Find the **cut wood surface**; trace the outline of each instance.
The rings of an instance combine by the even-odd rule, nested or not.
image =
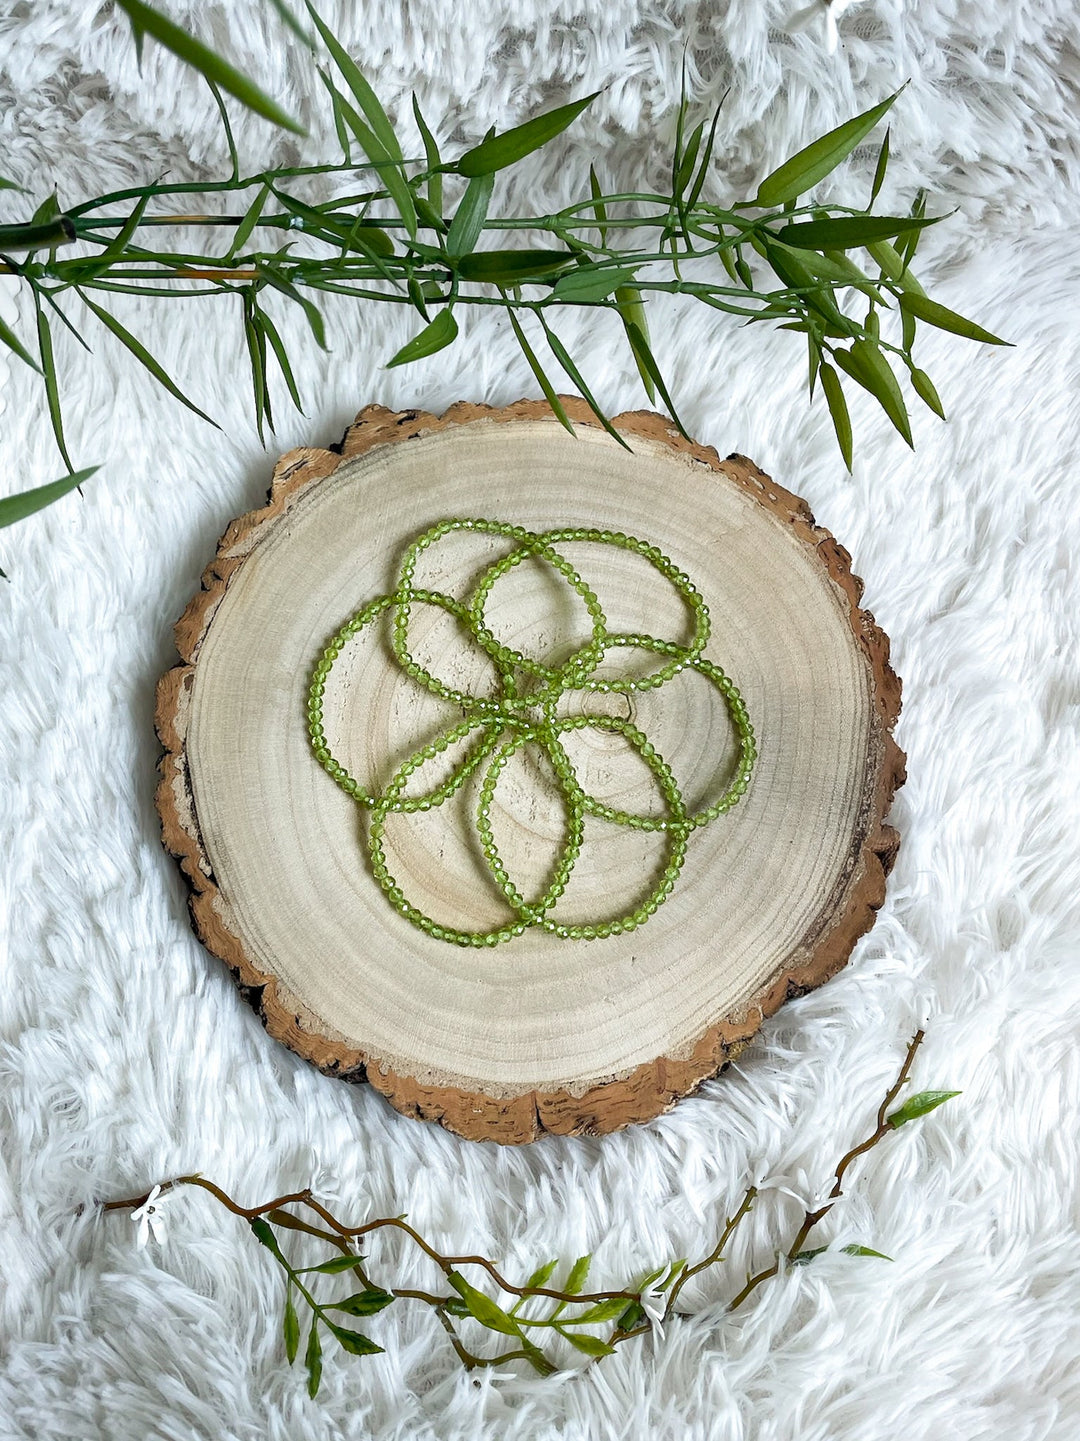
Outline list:
[[[542,402],[521,402],[501,410],[459,403],[442,416],[367,407],[334,450],[296,449],[277,463],[268,505],[232,522],[175,632],[182,661],[159,682],[156,725],[165,748],[158,798],[165,842],[185,870],[197,935],[228,967],[272,1034],[329,1074],[371,1082],[404,1113],[434,1120],[467,1137],[517,1144],[546,1133],[603,1133],[659,1115],[729,1061],[784,999],[819,985],[843,965],[880,905],[899,838],[884,821],[904,765],[892,735],[901,700],[885,637],[866,610],[847,554],[801,502],[746,460],[685,441],[662,416],[630,412],[615,419],[630,452],[605,435],[581,401],[565,400],[579,435],[570,437]],[[701,588],[713,622],[706,654],[739,685],[760,750],[748,790],[733,810],[693,833],[674,892],[641,929],[601,940],[564,940],[536,928],[493,948],[458,947],[425,934],[393,910],[371,873],[364,842],[369,816],[322,770],[311,749],[305,712],[312,667],[331,636],[365,603],[393,589],[403,548],[430,525],[452,516],[492,519],[538,531],[570,525],[624,532],[656,545]],[[463,716],[409,679],[393,659],[386,616],[346,645],[325,687],[324,724],[333,752],[356,778],[381,788],[404,757]],[[484,930],[512,917],[479,860],[472,782],[441,808],[387,819],[387,857],[406,895],[442,925]],[[665,758],[694,809],[721,793],[735,761],[734,733],[720,697],[689,669],[654,691],[564,698],[570,710],[630,717]],[[572,878],[554,913],[572,924],[631,911],[660,864],[664,837],[589,818]],[[493,588],[486,617],[498,640],[538,659],[563,657],[590,637],[583,606],[537,558],[519,565]],[[565,818],[558,792],[526,748],[501,774],[492,823],[507,868],[525,894],[539,892],[557,851]],[[586,543],[563,550],[601,600],[611,631],[640,632],[685,644],[686,619],[671,589],[640,557]],[[590,728],[574,733],[572,758],[586,789],[629,811],[649,809],[647,774],[618,733]],[[490,667],[446,614],[418,606],[410,633],[418,660],[462,690],[491,684]],[[459,535],[427,551],[415,583],[465,598],[479,567],[506,552],[506,542]],[[597,675],[655,668],[656,656],[610,652]]]

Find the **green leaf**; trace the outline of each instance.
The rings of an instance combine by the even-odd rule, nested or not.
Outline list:
[[[232,129],[224,99],[218,86],[208,78],[207,82],[219,111],[230,157],[231,173],[230,179],[235,182],[239,180],[239,157]]]
[[[632,321],[626,321],[625,326],[635,357],[645,368],[661,395],[676,426],[687,441],[691,439],[681,422],[665,381],[645,336]]]
[[[909,446],[913,446],[907,410],[896,377],[881,351],[868,340],[855,340],[850,351],[833,351],[833,357],[838,365],[877,399],[893,424]]]
[[[552,1275],[558,1264],[557,1258],[546,1263],[533,1272],[525,1283],[525,1289],[543,1287]]]
[[[573,426],[559,397],[535,354],[513,309],[508,304],[507,311],[513,330],[524,355],[553,412],[570,435],[576,436]]]
[[[273,431],[272,410],[266,381],[265,366],[265,337],[256,324],[254,318],[256,312],[253,300],[245,297],[243,317],[244,330],[252,376],[253,400],[257,430],[261,442],[265,444],[264,419]]]
[[[571,303],[588,303],[603,300],[635,279],[635,267],[614,267],[592,264],[577,268],[560,277],[551,293],[555,301]]]
[[[473,1287],[460,1273],[452,1271],[447,1274],[447,1281],[461,1296],[471,1315],[485,1327],[507,1335],[520,1336],[520,1329],[516,1321],[504,1311],[501,1307],[482,1292]]]
[[[899,299],[901,310],[937,328],[986,344],[1007,346],[1013,343],[1001,339],[971,321],[924,295],[904,290]]]
[[[74,226],[68,216],[58,216],[47,221],[0,225],[0,253],[7,254],[25,253],[53,247],[73,241],[77,238]]]
[[[883,183],[886,174],[890,150],[891,127],[886,130],[879,152],[872,185],[868,208],[872,208]]]
[[[309,1271],[322,1274],[337,1274],[354,1268],[363,1258],[357,1255],[340,1255],[316,1266],[304,1269],[305,1272]]]
[[[133,336],[119,320],[94,302],[80,288],[76,288],[81,300],[106,327],[135,357],[164,388],[191,411],[216,428],[220,429],[216,422],[184,394],[142,343]]]
[[[229,265],[240,252],[252,234],[261,216],[267,200],[271,192],[270,186],[268,182],[263,185],[235,231],[232,243],[226,257],[226,261]]]
[[[313,1399],[317,1395],[320,1385],[322,1373],[322,1353],[321,1344],[318,1334],[318,1316],[313,1314],[305,1358],[305,1363],[308,1374],[308,1394]]]
[[[262,1217],[255,1217],[250,1219],[249,1224],[254,1234],[261,1244],[265,1246],[282,1264],[287,1264],[278,1244],[277,1240],[271,1227]]]
[[[682,155],[675,173],[673,190],[676,201],[680,201],[693,175],[704,131],[704,120],[695,127]]]
[[[639,1303],[631,1302],[620,1316],[618,1320],[618,1329],[628,1332],[641,1323],[646,1317],[646,1313]]]
[[[800,151],[763,180],[753,203],[765,207],[782,205],[804,193],[835,169],[884,116],[902,91],[898,90],[884,101],[839,126]]]
[[[302,220],[304,233],[364,255],[377,265],[387,279],[394,280],[392,274],[382,263],[383,257],[394,254],[393,241],[386,231],[357,217],[340,218],[324,209],[309,206],[288,193],[272,187],[275,195],[290,213]]]
[[[454,261],[471,253],[483,228],[494,184],[493,175],[485,174],[471,179],[458,206],[446,237],[446,253]]]
[[[393,1302],[395,1298],[392,1294],[381,1289],[371,1289],[356,1293],[342,1301],[328,1304],[328,1309],[338,1310],[353,1316],[365,1316],[377,1313]]]
[[[599,223],[600,245],[606,247],[607,242],[607,215],[606,206],[602,198],[603,193],[596,174],[594,166],[590,164],[589,174],[590,190],[593,202],[593,209]]]
[[[289,1364],[293,1363],[298,1352],[300,1332],[299,1323],[292,1297],[292,1282],[290,1278],[287,1288],[286,1302],[283,1321],[283,1330],[286,1353]]]
[[[598,95],[598,91],[583,99],[554,109],[501,134],[490,135],[477,146],[466,152],[459,160],[456,167],[459,173],[467,177],[491,174],[512,164],[544,145],[567,128]]]
[[[40,358],[51,422],[57,446],[69,472],[75,472],[67,450],[63,430],[62,417],[50,326],[47,318],[40,308],[40,301],[36,289],[34,293]]]
[[[256,308],[252,318],[273,349],[279,368],[286,383],[291,398],[295,407],[300,413],[304,414],[302,403],[284,344],[275,326],[266,312]]]
[[[577,1294],[583,1289],[590,1268],[592,1256],[588,1254],[577,1259],[573,1265],[567,1278],[561,1289],[566,1293]]]
[[[722,99],[714,115],[709,134],[702,157],[697,176],[686,200],[686,208],[691,211],[699,199],[706,178],[714,147],[715,135],[723,103]]]
[[[911,1097],[896,1111],[887,1117],[888,1124],[896,1128],[913,1119],[923,1116],[952,1098],[961,1094],[961,1091],[939,1091],[934,1090],[919,1093]]]
[[[893,1259],[877,1251],[867,1247],[855,1244],[850,1244],[840,1248],[842,1253],[857,1256],[870,1257],[882,1259],[889,1261]],[[822,1246],[797,1253],[792,1259],[792,1265],[804,1265],[829,1250],[829,1246]]]
[[[40,372],[40,367],[12,329],[0,317],[0,341],[6,345],[26,364],[34,370]]]
[[[643,337],[647,348],[649,344],[649,333],[645,307],[640,291],[634,286],[622,286],[615,293],[616,305],[643,385],[650,402],[655,403],[656,389],[650,369],[639,352],[639,344],[635,331]]]
[[[387,364],[385,368],[391,368],[416,361],[431,355],[451,344],[458,336],[458,325],[450,309],[445,308],[416,336],[402,347]]]
[[[615,1348],[599,1338],[585,1334],[579,1334],[565,1333],[565,1339],[579,1351],[592,1357],[599,1357],[614,1354]]]
[[[512,249],[474,252],[461,257],[457,264],[457,270],[463,280],[500,285],[515,285],[535,281],[541,284],[575,264],[573,254],[566,250],[520,250]]]
[[[283,0],[268,0],[282,20],[288,27],[305,45],[310,51],[315,49],[314,35],[305,30],[289,6],[285,4]]]
[[[235,67],[141,0],[116,0],[119,7],[127,14],[141,48],[141,37],[146,33],[224,91],[232,95],[249,109],[278,125],[303,136],[307,133],[302,126]]]
[[[279,290],[302,308],[317,344],[323,351],[327,349],[323,318],[316,305],[301,294],[293,284],[275,271],[272,267],[264,263],[259,268],[259,274],[274,288]]]
[[[785,245],[801,249],[818,250],[844,250],[901,235],[914,227],[910,217],[867,216],[854,216],[816,220],[788,225],[777,232],[775,238]],[[938,223],[942,216],[919,219],[915,228],[924,228]]]
[[[424,119],[415,93],[412,97],[413,112],[424,146],[427,166],[430,173],[427,183],[427,197],[429,205],[442,224],[443,197],[442,192],[441,158],[435,137]]]
[[[595,1324],[617,1319],[625,1311],[628,1299],[624,1296],[611,1298],[597,1303],[590,1307],[583,1313],[562,1324]]]
[[[937,391],[930,378],[925,371],[916,368],[909,372],[913,388],[926,405],[943,420],[948,419]]]
[[[853,440],[850,416],[839,378],[832,366],[822,359],[820,365],[820,376],[822,387],[830,412],[838,443],[847,469],[851,473],[853,454]]]
[[[78,487],[101,467],[93,466],[63,477],[59,480],[5,497],[0,499],[0,528],[13,524],[50,505]]]
[[[326,1324],[345,1351],[354,1355],[365,1355],[381,1353],[385,1350],[361,1333],[339,1326],[327,1320]]]
[[[30,225],[47,224],[60,216],[61,210],[55,189],[35,210],[31,218]]]
[[[541,312],[539,318],[547,340],[556,358],[589,406],[605,431],[624,449],[632,450],[625,438],[616,430],[597,403],[591,391],[566,348],[545,320]]]
[[[347,100],[338,93],[338,101],[343,118],[372,163],[378,170],[383,184],[396,206],[410,236],[416,237],[417,221],[413,196],[401,163],[400,150],[395,141],[395,154],[390,153],[381,137],[364,122]]]
[[[555,1374],[557,1368],[537,1345],[523,1335],[521,1339],[521,1345],[534,1369],[541,1375],[546,1377]]]
[[[25,193],[26,188],[5,177],[0,176],[0,190],[10,189]]]
[[[316,11],[310,0],[306,0],[308,11],[338,69],[349,88],[386,157],[401,165],[404,157],[389,118],[369,82],[338,40]]]

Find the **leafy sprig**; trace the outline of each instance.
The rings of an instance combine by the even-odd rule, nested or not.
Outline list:
[[[592,1257],[584,1254],[566,1269],[560,1287],[548,1284],[560,1268],[558,1260],[545,1261],[521,1285],[506,1278],[492,1261],[479,1254],[456,1255],[441,1252],[402,1216],[384,1217],[353,1226],[341,1221],[307,1187],[247,1209],[202,1175],[186,1175],[161,1184],[160,1192],[186,1184],[203,1189],[247,1224],[283,1270],[286,1285],[281,1335],[289,1364],[298,1356],[303,1329],[307,1328],[305,1359],[310,1395],[316,1395],[321,1381],[324,1333],[352,1355],[378,1354],[383,1348],[349,1322],[369,1318],[399,1300],[419,1301],[436,1314],[462,1364],[470,1370],[522,1359],[544,1376],[557,1370],[556,1361],[540,1342],[558,1337],[594,1362],[608,1356],[629,1339],[662,1331],[688,1281],[724,1261],[733,1234],[754,1204],[759,1188],[750,1185],[710,1251],[692,1265],[686,1258],[666,1262],[617,1289],[585,1291]],[[795,1235],[768,1266],[749,1276],[727,1305],[732,1311],[745,1303],[758,1286],[777,1274],[784,1265],[807,1265],[830,1247],[804,1248],[809,1235],[841,1197],[844,1176],[851,1164],[903,1124],[922,1116],[961,1093],[954,1091],[924,1091],[891,1110],[905,1084],[924,1034],[920,1029],[910,1041],[900,1072],[881,1103],[873,1132],[838,1161],[828,1201],[806,1213]],[[441,1289],[384,1286],[374,1279],[360,1241],[386,1229],[403,1233],[433,1262],[444,1284]],[[328,1244],[336,1254],[314,1264],[297,1266],[282,1249],[280,1232],[302,1233]],[[460,1323],[472,1320],[501,1343],[502,1349],[485,1354],[472,1350],[461,1336]],[[334,1299],[320,1299],[317,1290],[323,1279],[347,1274],[355,1289]],[[138,1209],[147,1203],[147,1195],[105,1203],[103,1210]],[[866,1245],[852,1244],[839,1248],[844,1255],[889,1259]],[[494,1287],[494,1295],[465,1277],[463,1267],[481,1272],[480,1281]],[[306,1307],[303,1326],[296,1306]]]
[[[647,311],[660,295],[682,295],[749,323],[771,323],[805,338],[811,398],[820,381],[842,456],[851,468],[854,438],[841,375],[870,393],[908,444],[913,441],[901,378],[930,409],[945,416],[936,388],[912,355],[920,323],[988,344],[1007,343],[927,296],[911,268],[922,233],[942,217],[927,217],[921,194],[906,215],[871,215],[889,160],[888,132],[880,149],[868,210],[816,202],[807,195],[846,159],[893,107],[896,93],[806,146],[762,180],[751,200],[723,207],[707,198],[719,112],[691,127],[685,75],[670,168],[670,192],[606,192],[590,166],[588,196],[549,215],[502,216],[490,213],[495,177],[562,134],[596,99],[595,94],[551,110],[446,158],[414,98],[413,111],[424,154],[410,159],[376,92],[309,0],[310,35],[284,3],[275,6],[315,57],[343,155],[339,162],[241,172],[222,91],[269,119],[298,128],[256,85],[140,0],[121,0],[139,41],[149,34],[203,74],[220,108],[233,167],[225,180],[131,186],[63,209],[53,195],[25,223],[0,225],[0,270],[18,275],[31,293],[37,347],[0,325],[0,344],[42,375],[54,437],[69,475],[76,474],[66,443],[51,324],[58,320],[90,349],[64,303],[73,297],[177,400],[203,415],[145,347],[101,302],[114,294],[234,297],[248,353],[255,422],[261,439],[275,427],[271,384],[282,383],[293,406],[303,406],[289,351],[264,302],[274,292],[300,309],[318,346],[327,347],[321,299],[330,294],[404,306],[417,313],[422,328],[386,362],[390,368],[415,363],[454,343],[467,307],[498,307],[557,418],[573,432],[540,352],[545,348],[609,432],[623,444],[593,394],[583,366],[556,331],[554,316],[569,306],[618,319],[651,403],[658,394],[681,430],[675,403],[652,346]],[[161,227],[204,231],[207,243],[197,252],[151,247],[146,238]],[[194,194],[242,204],[211,213],[156,208]],[[298,183],[346,181],[347,193],[314,203],[295,193]],[[544,235],[545,245],[526,248],[505,244],[522,230]],[[27,512],[25,498],[15,497],[0,526]],[[455,205],[446,202],[446,179],[465,182]]]

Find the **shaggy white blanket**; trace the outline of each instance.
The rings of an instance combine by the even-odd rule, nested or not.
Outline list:
[[[697,114],[730,90],[718,132],[713,194],[736,199],[804,141],[911,81],[894,112],[886,203],[906,206],[921,182],[932,213],[957,212],[924,242],[932,293],[1017,342],[1007,352],[928,332],[919,350],[953,417],[945,426],[919,408],[912,456],[873,405],[854,399],[857,469],[846,477],[820,401],[808,410],[799,342],[698,309],[654,306],[656,345],[691,430],[723,451],[742,450],[808,502],[853,554],[906,686],[900,733],[911,775],[893,811],[904,840],[880,921],[837,980],[781,1010],[730,1072],[653,1124],[600,1140],[550,1140],[521,1150],[475,1145],[397,1115],[375,1092],[326,1080],[271,1040],[188,929],[183,885],[157,839],[152,691],[173,655],[170,631],[228,519],[260,501],[277,451],[336,439],[362,402],[441,409],[458,397],[501,404],[537,390],[501,320],[478,313],[454,348],[413,369],[380,369],[413,328],[400,312],[329,305],[332,353],[318,353],[285,311],[309,418],[285,411],[268,454],[254,437],[238,314],[216,301],[124,305],[124,318],[224,427],[219,434],[171,402],[99,327],[93,360],[58,333],[68,438],[77,464],[105,463],[85,492],[0,535],[0,563],[10,576],[0,613],[4,981],[0,999],[0,1436],[38,1441],[167,1438],[501,1438],[812,1441],[1075,1438],[1080,1432],[1080,992],[1077,831],[1080,808],[1080,337],[1080,21],[1074,0],[871,0],[835,9],[840,46],[798,0],[367,0],[321,7],[407,129],[411,89],[450,146],[602,86],[605,92],[575,127],[505,190],[504,206],[556,207],[584,194],[591,156],[609,185],[663,183],[684,51]],[[654,1262],[704,1253],[750,1177],[770,1181],[729,1262],[682,1293],[692,1316],[588,1369],[572,1356],[558,1377],[464,1372],[427,1309],[401,1302],[369,1324],[385,1356],[330,1355],[317,1402],[282,1354],[280,1275],[241,1224],[190,1190],[167,1199],[168,1244],[137,1249],[130,1219],[75,1208],[198,1169],[250,1203],[310,1181],[355,1218],[402,1212],[447,1249],[486,1251],[518,1277],[546,1258],[595,1251],[594,1282],[616,1285]],[[215,109],[201,82],[149,42],[140,79],[127,23],[111,3],[0,6],[0,170],[32,193],[0,195],[4,218],[20,218],[56,184],[63,202],[161,176],[210,177],[227,163]],[[313,124],[302,146],[233,107],[244,160],[334,154],[317,78],[270,6],[255,0],[170,0],[169,10]],[[836,1159],[864,1133],[918,1023],[928,1028],[914,1083],[964,1094],[860,1161],[821,1239],[871,1244],[891,1262],[832,1254],[779,1276],[730,1316],[724,1301],[795,1227],[802,1200],[822,1196]],[[4,494],[60,474],[37,380],[15,360],[1,377]],[[611,410],[644,403],[622,344],[564,324]],[[434,1280],[413,1249],[377,1243],[374,1269],[401,1284]],[[863,147],[830,193],[862,199],[877,145]]]

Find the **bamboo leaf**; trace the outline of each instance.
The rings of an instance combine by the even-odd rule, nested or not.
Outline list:
[[[937,391],[930,378],[925,371],[915,368],[910,373],[911,382],[916,392],[926,405],[943,420],[948,420]]]
[[[590,164],[589,174],[590,188],[593,204],[593,209],[599,223],[600,242],[602,247],[607,247],[607,209],[602,197],[603,193],[596,174],[594,166]]]
[[[79,486],[101,467],[93,466],[63,477],[53,482],[11,495],[0,499],[0,528],[11,525],[52,504]]]
[[[55,439],[62,458],[71,474],[74,470],[65,442],[54,357],[51,331],[48,320],[41,309],[39,296],[35,289],[34,295],[41,369],[46,389],[47,403]]]
[[[855,341],[849,351],[839,350],[832,352],[836,363],[878,400],[893,424],[909,446],[913,447],[908,414],[896,377],[880,349],[869,341],[860,339]]]
[[[56,219],[61,215],[61,210],[55,189],[35,210],[31,218],[30,225],[38,224],[45,225]]]
[[[282,0],[268,0],[281,19],[309,50],[315,50],[315,42],[314,37],[310,32],[306,31],[289,6]]]
[[[589,406],[605,431],[624,449],[631,449],[624,437],[617,431],[600,407],[565,346],[547,323],[541,312],[539,319],[549,345],[558,361]],[[571,1289],[566,1285],[565,1290]]]
[[[914,228],[910,217],[853,216],[815,220],[788,225],[777,232],[775,238],[785,245],[801,249],[820,250],[844,250],[900,235]],[[915,223],[915,228],[924,228],[938,223],[943,217],[924,217]]]
[[[686,201],[687,210],[692,210],[697,203],[704,185],[713,151],[717,126],[726,94],[714,114],[708,137],[696,178]]]
[[[645,307],[639,290],[632,286],[623,286],[615,292],[616,305],[642,382],[650,402],[655,403],[656,389],[650,370],[639,353],[638,342],[630,328],[633,325],[649,345],[649,333]]]
[[[926,1091],[911,1097],[896,1111],[887,1117],[888,1124],[896,1129],[911,1120],[923,1116],[961,1093],[960,1091]]]
[[[313,1314],[305,1358],[305,1363],[308,1374],[308,1394],[313,1399],[317,1394],[320,1386],[322,1373],[322,1355],[321,1344],[318,1334],[318,1316]]]
[[[417,221],[414,199],[400,160],[400,146],[395,156],[389,152],[380,136],[361,118],[345,98],[338,93],[338,100],[343,118],[372,163],[378,170],[381,179],[411,237],[416,237]]]
[[[415,93],[412,97],[413,113],[423,142],[429,175],[427,183],[427,199],[432,210],[439,219],[441,228],[445,228],[442,220],[443,198],[442,189],[441,158],[436,140],[424,118]]]
[[[273,422],[265,374],[264,343],[253,317],[254,311],[253,303],[245,298],[243,318],[244,330],[252,376],[253,400],[257,430],[260,441],[265,445],[264,417],[273,431]]]
[[[891,126],[886,131],[879,152],[872,184],[868,208],[872,208],[885,177],[889,159]]]
[[[264,310],[257,308],[253,310],[253,318],[271,346],[295,408],[302,414],[304,413],[299,393],[284,344],[276,327]]]
[[[566,250],[501,250],[481,251],[461,256],[456,267],[463,280],[500,285],[517,285],[532,281],[545,282],[575,264],[574,255]]]
[[[679,162],[674,178],[673,193],[677,203],[682,200],[685,191],[693,175],[704,132],[704,121],[700,121],[693,131]]]
[[[635,267],[615,267],[599,265],[584,265],[577,268],[560,277],[552,292],[552,299],[559,302],[576,303],[590,303],[606,299],[621,287],[625,286],[635,278]]]
[[[850,416],[839,378],[833,367],[821,359],[819,372],[823,391],[828,405],[838,443],[846,466],[850,474],[852,470],[853,452],[853,440]]]
[[[445,243],[448,257],[454,261],[471,253],[483,228],[494,184],[493,174],[483,174],[470,180],[449,228]]]
[[[283,1333],[287,1359],[290,1365],[294,1362],[298,1352],[300,1332],[299,1323],[294,1303],[292,1297],[292,1282],[290,1277],[287,1288],[287,1292],[283,1323]]]
[[[261,216],[267,200],[271,192],[268,181],[261,188],[242,219],[234,234],[233,240],[226,257],[226,263],[231,265],[235,257],[240,253],[252,234]]]
[[[218,87],[213,80],[207,78],[207,82],[219,111],[226,139],[227,147],[230,158],[231,172],[231,180],[235,181],[239,180],[239,158],[233,132],[224,100]]]
[[[922,294],[904,291],[899,298],[901,310],[937,328],[986,344],[1008,346],[1012,343],[999,338],[975,323]]]
[[[396,134],[386,112],[366,77],[319,15],[310,0],[306,0],[307,9],[325,45],[352,94],[386,157],[401,165],[404,157]]]
[[[839,165],[886,114],[901,93],[903,87],[884,101],[841,125],[804,148],[773,172],[760,184],[754,204],[765,207],[782,205],[806,192]]]
[[[191,411],[216,428],[220,429],[216,422],[184,394],[159,363],[139,340],[114,316],[91,300],[86,293],[76,286],[80,299],[105,326],[135,357],[164,388]]]
[[[26,188],[5,177],[0,176],[0,190],[10,189],[25,193]]]
[[[458,325],[450,309],[445,308],[416,336],[400,349],[386,365],[387,369],[413,362],[431,355],[451,344],[458,336]]]
[[[381,1289],[368,1289],[354,1294],[343,1301],[334,1303],[328,1303],[328,1309],[338,1310],[353,1316],[365,1316],[375,1314],[396,1300],[393,1294]]]
[[[301,125],[235,67],[141,0],[116,0],[130,20],[141,52],[141,37],[147,34],[222,90],[232,95],[246,107],[274,123],[301,135],[307,133]]]
[[[447,1275],[447,1281],[461,1296],[471,1315],[483,1325],[488,1328],[507,1335],[520,1336],[520,1329],[517,1322],[489,1297],[475,1288],[459,1272],[451,1271]]]
[[[0,317],[0,341],[7,346],[26,364],[32,369],[41,373],[41,369],[30,353],[24,346],[14,331]]]
[[[302,308],[316,342],[322,350],[327,350],[324,321],[321,314],[315,304],[300,293],[296,286],[264,262],[259,269],[260,275],[274,288],[279,290]]]
[[[516,162],[544,145],[567,128],[599,95],[598,91],[580,100],[556,108],[501,134],[490,135],[460,158],[456,166],[458,172],[467,177],[491,174]]]
[[[677,428],[686,439],[691,439],[684,427],[675,408],[673,400],[646,338],[633,321],[625,321],[626,331],[636,358],[644,366],[662,397]]]
[[[507,311],[511,325],[523,353],[553,412],[567,431],[572,435],[577,436],[559,397],[536,356],[513,309],[508,302]]]

